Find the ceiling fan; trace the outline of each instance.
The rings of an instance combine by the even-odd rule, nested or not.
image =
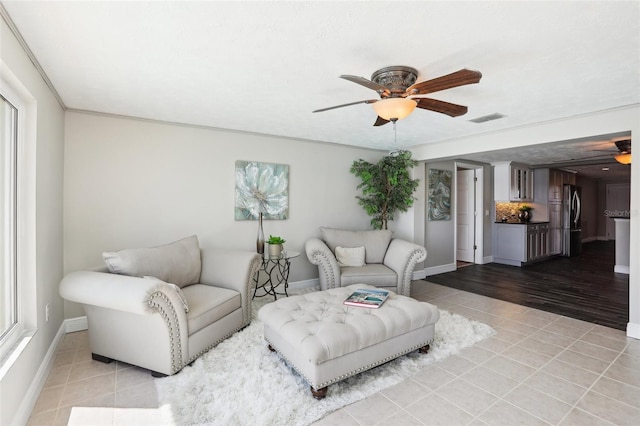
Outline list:
[[[424,95],[460,86],[478,83],[483,75],[479,71],[463,69],[444,76],[416,83],[418,73],[416,69],[405,66],[390,66],[378,70],[373,73],[370,80],[363,77],[348,75],[341,75],[340,77],[378,92],[380,99],[370,99],[338,105],[313,111],[315,113],[358,104],[371,104],[378,116],[374,126],[378,126],[404,118],[410,114],[416,107],[441,113],[454,117],[466,114],[468,107],[439,100],[423,97]]]
[[[631,153],[631,138],[629,137],[622,137],[620,138],[612,139],[611,142],[613,142],[618,150],[619,153]],[[593,150],[595,151],[599,151],[614,152],[609,149],[607,150]]]
[[[606,150],[594,150],[597,151],[602,151],[611,152],[615,160],[622,164],[631,164],[631,137],[623,137],[621,138],[613,139],[612,141],[615,145],[618,150],[618,152]]]
[[[611,140],[602,143],[616,145],[611,147],[608,149],[592,149],[589,151],[601,152],[605,152],[608,154],[602,154],[587,156],[576,157],[567,159],[561,159],[553,161],[554,164],[562,163],[568,165],[593,165],[613,162],[614,160],[622,164],[631,164],[631,138],[628,136],[611,139]],[[583,153],[587,151],[579,151]]]

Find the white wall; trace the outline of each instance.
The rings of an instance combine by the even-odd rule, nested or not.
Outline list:
[[[5,71],[16,77],[30,97],[29,101],[35,113],[34,136],[30,143],[28,154],[31,158],[29,174],[36,176],[34,184],[22,189],[22,193],[27,192],[30,196],[29,204],[36,207],[20,214],[32,230],[19,236],[21,246],[33,247],[33,252],[27,258],[29,273],[36,283],[30,283],[35,289],[35,300],[30,300],[36,316],[29,321],[29,327],[34,327],[37,331],[19,356],[0,381],[0,425],[25,423],[30,413],[33,394],[37,395],[42,384],[35,381],[42,363],[63,321],[63,303],[58,294],[58,285],[62,277],[63,251],[62,226],[62,209],[64,134],[64,112],[53,95],[4,21],[0,18],[0,55]],[[44,316],[45,304],[50,304],[50,320],[46,322]]]
[[[163,244],[193,234],[198,235],[201,245],[255,250],[257,221],[234,221],[234,173],[236,160],[248,160],[289,165],[289,220],[264,222],[265,234],[281,235],[286,240],[285,249],[301,251],[301,256],[292,261],[290,283],[317,278],[317,268],[309,263],[304,252],[304,243],[309,237],[319,235],[318,226],[344,227],[351,229],[370,229],[370,218],[356,200],[358,179],[349,172],[352,162],[360,158],[376,162],[385,152],[278,137],[185,126],[77,112],[66,112],[65,181],[64,205],[65,211],[65,273],[103,264],[101,255],[103,251]],[[83,315],[82,307],[68,302],[64,310],[67,318]]]
[[[428,205],[428,200],[425,196],[425,244],[428,254],[425,264],[426,269],[432,271],[437,270],[437,266],[455,265],[455,231],[454,226],[455,222],[456,202],[455,192],[456,182],[456,167],[454,161],[427,163],[425,169],[425,182],[426,186],[425,191],[428,191],[428,174],[430,169],[443,170],[451,171],[451,220],[429,221],[427,217]]]

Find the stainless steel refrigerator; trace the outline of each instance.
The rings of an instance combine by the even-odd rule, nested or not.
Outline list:
[[[578,256],[581,252],[581,197],[581,187],[573,185],[563,185],[563,256]]]

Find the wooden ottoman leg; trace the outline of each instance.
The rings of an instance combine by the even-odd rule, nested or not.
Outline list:
[[[419,352],[422,353],[427,353],[430,349],[430,345],[426,345],[424,346],[420,348],[419,347]]]
[[[327,393],[328,387],[328,386],[317,390],[315,389],[311,386],[310,389],[313,397],[318,400],[324,399]]]
[[[268,348],[271,352],[276,352],[276,351],[269,343]]]

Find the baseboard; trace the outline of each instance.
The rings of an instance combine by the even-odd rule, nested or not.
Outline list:
[[[636,339],[640,339],[640,323],[633,323],[629,322],[627,325],[627,336]]]
[[[522,266],[524,262],[523,262],[516,260],[509,259],[495,258],[494,261],[495,263],[507,265],[520,267]]]
[[[311,288],[317,287],[318,289],[320,285],[319,280],[319,278],[314,278],[316,279],[305,280],[289,283],[289,288],[295,290]]]
[[[81,316],[83,317],[78,317],[65,320],[63,324],[65,327],[66,333],[68,333],[86,330],[88,329],[88,321],[86,316]]]
[[[413,274],[412,275],[412,280],[420,280],[426,278],[427,274],[425,269],[421,269],[423,270],[414,270]]]
[[[319,288],[320,286],[319,278],[315,278],[313,279],[305,280],[293,282],[289,283],[289,288],[294,290],[298,290],[312,288]],[[428,275],[425,269],[422,270],[414,270],[412,276],[412,280],[418,280],[423,279]],[[84,328],[80,328],[77,330],[87,329],[86,325]],[[77,318],[74,320],[79,320],[82,318]],[[86,317],[83,317],[85,320],[86,322]],[[444,272],[449,272],[448,270]]]
[[[17,411],[12,424],[27,424],[30,416],[52,368],[58,346],[62,341],[66,333],[66,326],[64,320],[60,327],[50,345],[35,375],[32,380],[30,385]]]
[[[616,273],[620,273],[629,275],[630,273],[630,268],[629,266],[619,265],[615,265],[614,268],[614,272]]]
[[[455,262],[450,264],[440,265],[432,267],[426,268],[423,270],[426,272],[426,276],[436,275],[438,274],[455,271],[456,270],[456,266]]]
[[[484,264],[493,263],[494,261],[493,256],[485,256],[481,259],[481,263],[479,264]]]
[[[594,236],[592,237],[588,237],[581,240],[582,243],[587,243],[599,240],[600,237]]]

